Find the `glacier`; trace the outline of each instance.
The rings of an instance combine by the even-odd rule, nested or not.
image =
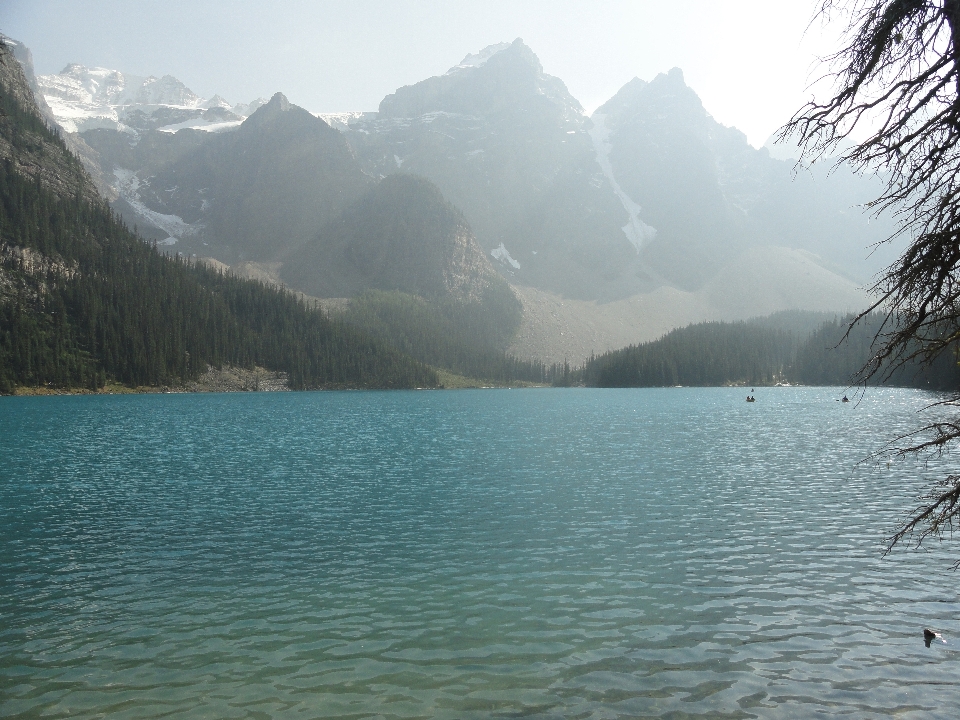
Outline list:
[[[184,237],[196,235],[206,226],[202,223],[187,224],[180,216],[160,213],[151,209],[140,199],[139,190],[142,183],[135,171],[122,168],[115,168],[116,188],[121,198],[129,204],[137,214],[154,226],[167,233],[168,237],[157,244],[168,246],[173,245]]]

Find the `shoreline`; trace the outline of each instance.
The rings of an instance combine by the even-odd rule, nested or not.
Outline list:
[[[299,392],[287,387],[288,377],[286,373],[272,371],[259,367],[249,369],[226,366],[219,369],[208,366],[208,370],[195,381],[166,385],[133,387],[120,383],[109,381],[101,388],[95,390],[83,387],[17,386],[7,395],[22,397],[37,396],[161,394],[237,393],[242,392]],[[438,369],[440,383],[437,387],[409,388],[419,390],[489,389],[544,387],[551,386],[527,382],[499,383],[470,378]],[[313,389],[304,391],[368,389],[364,388],[331,387]]]
[[[166,385],[148,386],[130,386],[110,380],[102,388],[94,389],[82,387],[15,386],[12,395],[17,396],[82,395],[157,394],[219,392],[289,392],[287,373],[271,371],[261,367],[249,369],[226,365],[218,368],[208,365],[206,371],[195,380]]]

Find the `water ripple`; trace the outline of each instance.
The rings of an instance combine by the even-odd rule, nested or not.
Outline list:
[[[949,457],[937,466],[856,464],[886,438],[913,427],[930,395],[906,390],[871,390],[860,404],[840,405],[832,388],[766,389],[748,406],[737,389],[472,391],[420,393],[312,393],[207,396],[0,398],[0,717],[241,718],[628,718],[954,717],[959,697],[960,604],[948,546],[879,559],[879,542],[924,485],[952,467]],[[934,625],[953,641],[926,649],[920,631]]]

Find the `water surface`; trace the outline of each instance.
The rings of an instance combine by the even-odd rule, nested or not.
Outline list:
[[[960,608],[956,574],[946,570],[960,547],[952,543],[925,554],[902,552],[881,561],[880,542],[921,487],[954,465],[856,464],[884,439],[918,424],[916,412],[933,396],[909,390],[870,390],[861,403],[839,404],[837,388],[762,388],[751,405],[739,389],[533,390],[0,398],[0,717],[353,718],[879,717],[954,718],[960,695]],[[922,627],[943,631],[952,644],[924,648]]]

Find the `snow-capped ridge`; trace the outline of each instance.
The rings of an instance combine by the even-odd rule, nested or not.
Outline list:
[[[322,120],[332,127],[339,130],[348,130],[351,124],[358,122],[371,115],[375,116],[376,112],[372,113],[360,111],[349,111],[345,112],[323,113],[310,113]]]
[[[140,86],[135,97],[134,104],[145,105],[168,105],[180,107],[202,107],[203,103],[201,98],[176,78],[170,75],[165,75],[160,78],[153,76],[148,77]]]
[[[239,103],[233,106],[232,111],[237,115],[241,117],[247,117],[253,114],[258,109],[269,102],[266,98],[260,97],[248,103]]]
[[[218,94],[216,94],[208,100],[202,103],[202,107],[209,109],[217,107],[221,107],[232,111],[232,107],[227,100]]]
[[[142,131],[153,129],[165,132],[176,132],[182,129],[197,129],[214,132],[234,129],[248,116],[267,101],[261,98],[248,104],[232,105],[218,94],[205,101],[173,75],[144,76],[129,75],[113,69],[70,63],[57,75],[37,76],[38,88],[59,126],[68,133],[77,133],[93,129],[110,129],[136,136]]]

